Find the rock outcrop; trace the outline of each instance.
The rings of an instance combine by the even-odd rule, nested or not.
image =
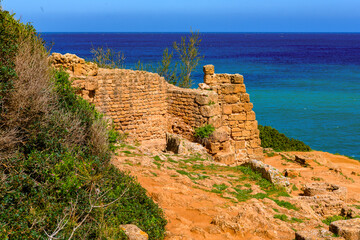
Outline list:
[[[96,76],[98,73],[98,67],[95,63],[91,62],[87,62],[82,58],[79,57],[74,54],[70,54],[68,53],[63,55],[59,53],[53,53],[49,58],[49,63],[50,61],[51,65],[57,69],[63,68],[63,69],[76,76]]]
[[[345,201],[347,196],[347,189],[338,185],[322,182],[320,183],[316,183],[306,184],[304,187],[304,195],[306,196],[310,196],[329,195],[334,196],[340,199],[340,200]]]
[[[329,227],[329,230],[335,234],[342,237],[346,240],[360,240],[360,218],[354,218],[356,219],[343,220],[332,222]]]
[[[261,173],[262,177],[266,179],[272,183],[286,188],[289,187],[290,183],[289,184],[288,178],[284,177],[280,171],[273,167],[260,161],[254,160],[252,160],[247,163],[254,171]]]
[[[307,230],[299,231],[295,233],[295,240],[344,240],[344,238],[334,237],[334,234],[331,232],[327,230],[323,229],[319,229],[319,230],[314,229],[312,230]]]
[[[124,231],[127,236],[129,240],[148,240],[148,234],[143,231],[138,227],[136,225],[130,224],[126,224],[128,225],[120,225],[120,228]]]

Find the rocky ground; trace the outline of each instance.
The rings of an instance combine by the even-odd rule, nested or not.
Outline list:
[[[136,177],[141,184],[164,211],[168,221],[166,239],[218,239],[294,239],[297,231],[297,239],[311,239],[303,237],[307,234],[315,234],[315,239],[339,239],[336,234],[328,233],[330,218],[353,218],[360,214],[360,162],[343,156],[315,151],[307,153],[291,152],[279,153],[268,150],[264,162],[273,166],[289,178],[290,186],[286,189],[275,187],[266,180],[246,166],[228,166],[212,161],[210,157],[205,154],[200,154],[195,151],[183,155],[163,152],[144,146],[122,144],[113,160],[114,165]],[[344,217],[333,217],[342,214]],[[320,237],[320,233],[325,236]]]

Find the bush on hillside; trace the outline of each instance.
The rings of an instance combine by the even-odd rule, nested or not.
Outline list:
[[[266,126],[258,125],[258,128],[260,132],[261,146],[264,148],[271,148],[277,151],[310,151],[311,149],[309,146],[302,142],[302,141],[291,138],[289,138],[283,134],[278,132],[277,130],[269,126]]]
[[[94,107],[76,94],[65,72],[50,70],[47,60],[48,53],[43,46],[42,41],[34,35],[33,28],[18,22],[7,12],[1,10],[0,41],[1,57],[6,56],[9,61],[0,60],[1,78],[1,92],[2,102],[0,116],[0,239],[68,239],[125,239],[124,233],[119,228],[119,224],[135,224],[149,234],[150,239],[163,239],[166,221],[163,216],[162,210],[146,195],[146,191],[131,177],[110,165],[111,150],[118,137],[114,130],[107,130],[108,125]],[[7,49],[2,46],[14,46]]]

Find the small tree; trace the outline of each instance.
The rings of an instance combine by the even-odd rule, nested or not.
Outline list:
[[[201,42],[200,36],[199,32],[191,32],[191,35],[187,37],[183,36],[180,43],[174,42],[173,47],[179,59],[180,60],[172,64],[172,60],[174,56],[174,51],[169,52],[168,47],[164,50],[162,59],[156,68],[150,65],[144,65],[139,61],[134,69],[143,70],[157,72],[161,76],[165,78],[169,83],[182,87],[189,88],[193,85],[193,80],[191,79],[191,75],[192,71],[196,68],[199,62],[203,57],[199,52],[199,46]]]
[[[179,79],[177,75],[177,64],[176,62],[172,69],[171,66],[171,61],[173,57],[173,53],[172,51],[169,55],[169,51],[168,48],[166,48],[163,53],[163,57],[161,62],[156,70],[156,71],[159,75],[164,77],[168,82],[172,84],[177,85]]]
[[[193,80],[191,79],[191,75],[192,71],[196,68],[199,62],[203,57],[199,53],[199,46],[201,42],[200,35],[199,37],[199,32],[191,32],[191,34],[188,38],[184,37],[181,38],[181,42],[182,43],[178,44],[174,42],[173,46],[179,57],[180,61],[179,65],[180,67],[180,73],[178,79],[177,86],[189,88],[193,85]]]
[[[99,67],[104,68],[121,68],[119,69],[125,68],[125,58],[123,53],[114,51],[113,49],[108,48],[104,49],[103,47],[99,47],[95,49],[96,48],[92,47],[91,52],[93,55],[93,62],[95,62]]]

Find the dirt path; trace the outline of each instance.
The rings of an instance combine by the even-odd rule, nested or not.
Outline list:
[[[291,172],[290,182],[300,190],[291,190],[291,196],[279,190],[271,188],[255,175],[247,175],[246,169],[233,168],[212,162],[205,157],[196,155],[184,156],[160,153],[146,154],[141,149],[137,149],[131,146],[125,146],[113,160],[113,164],[122,170],[129,171],[131,175],[135,176],[148,193],[162,208],[168,221],[166,239],[172,240],[179,239],[220,239],[294,239],[295,231],[304,229],[321,228],[327,229],[320,216],[316,215],[309,207],[304,207],[299,201],[294,199],[299,193],[302,185],[310,182],[327,181],[345,186],[349,189],[349,204],[359,204],[360,196],[360,163],[343,157],[321,152],[299,153],[311,158],[310,165],[304,167],[277,154],[266,158],[265,162],[272,165],[280,170]],[[284,202],[289,204],[280,204]]]

